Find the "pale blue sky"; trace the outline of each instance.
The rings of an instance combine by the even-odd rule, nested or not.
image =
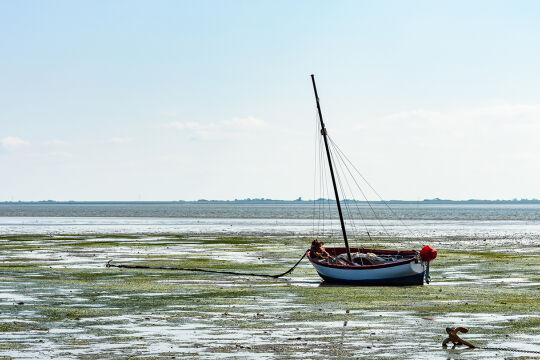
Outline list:
[[[309,74],[316,73],[323,110],[330,133],[386,199],[416,199],[438,197],[455,199],[540,197],[540,65],[540,1],[224,1],[0,1],[0,200],[124,200],[229,199],[250,197],[313,198],[313,165],[315,109]]]

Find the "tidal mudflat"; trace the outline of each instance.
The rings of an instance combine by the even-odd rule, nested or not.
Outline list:
[[[239,358],[270,359],[319,358],[392,359],[396,358],[439,359],[540,358],[540,354],[477,349],[441,349],[446,327],[464,326],[470,331],[462,337],[478,345],[540,351],[540,237],[518,239],[444,236],[423,240],[439,249],[439,256],[431,266],[432,284],[400,288],[331,286],[323,283],[306,260],[288,277],[277,279],[163,270],[105,268],[105,262],[192,267],[276,274],[292,266],[308,246],[312,238],[279,235],[159,234],[64,234],[0,235],[0,358],[79,358],[92,359],[115,358],[174,358],[191,359]],[[365,246],[374,246],[411,248],[419,245],[403,237],[390,239],[380,237],[364,241]]]

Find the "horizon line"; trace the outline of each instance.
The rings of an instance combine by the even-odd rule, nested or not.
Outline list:
[[[304,199],[300,198],[290,200],[286,199],[255,198],[233,199],[220,199],[174,200],[49,200],[10,200],[0,201],[0,204],[43,204],[66,203],[210,203],[214,203],[257,202],[276,202],[299,203],[309,203],[325,201],[335,202],[335,199],[330,198]],[[524,202],[536,202],[540,203],[540,199],[535,198],[491,199],[477,199],[473,198],[467,199],[452,199],[430,198],[432,199],[412,200],[393,199],[391,200],[366,200],[344,199],[340,200],[344,202],[371,203],[412,203],[433,202],[437,203],[446,202]]]

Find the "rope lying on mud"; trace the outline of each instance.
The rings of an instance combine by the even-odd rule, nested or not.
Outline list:
[[[519,349],[512,348],[496,347],[475,347],[479,349],[490,350],[503,351],[514,352],[527,353],[540,354],[540,351],[531,350]]]
[[[476,349],[483,350],[501,351],[510,352],[529,353],[536,354],[540,354],[540,351],[532,350],[520,349],[505,347],[494,347],[474,346],[474,347],[467,349],[470,350]],[[456,349],[456,347],[452,347],[452,349]]]
[[[278,278],[282,277],[288,274],[294,270],[306,256],[308,250],[306,250],[298,261],[291,268],[284,272],[279,274],[272,275],[268,274],[250,273],[237,272],[229,271],[225,271],[196,268],[183,267],[171,266],[161,266],[139,265],[115,264],[112,263],[112,260],[109,260],[106,265],[107,268],[112,267],[120,268],[137,269],[152,269],[175,270],[183,271],[202,272],[224,274],[232,275],[245,276],[254,276],[261,277]]]

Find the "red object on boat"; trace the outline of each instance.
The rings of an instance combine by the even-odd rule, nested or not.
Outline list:
[[[420,252],[420,258],[424,261],[430,262],[430,261],[434,260],[437,256],[437,250],[434,248],[428,245],[425,245]]]

